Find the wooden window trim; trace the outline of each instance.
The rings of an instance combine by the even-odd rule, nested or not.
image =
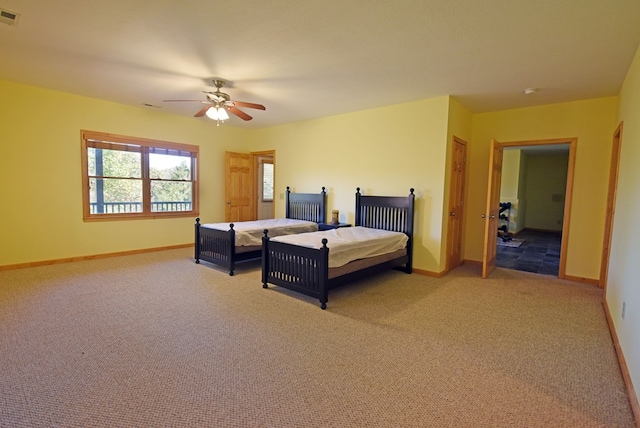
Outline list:
[[[199,213],[199,146],[137,137],[124,136],[115,134],[84,130],[81,130],[81,161],[83,218],[84,222],[103,221],[110,221],[140,219],[147,219],[197,217]],[[90,199],[87,149],[91,147],[109,149],[115,149],[142,153],[143,212],[139,213],[104,214],[90,214]],[[160,212],[151,212],[151,202],[150,191],[151,181],[162,181],[149,178],[148,153],[153,152],[163,152],[170,155],[189,155],[191,159],[192,209],[188,211]],[[124,149],[122,144],[128,145]]]

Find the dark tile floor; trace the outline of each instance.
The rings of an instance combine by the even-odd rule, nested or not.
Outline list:
[[[559,233],[524,230],[514,237],[525,241],[518,247],[497,246],[496,266],[510,269],[537,273],[557,276],[559,272],[559,265],[561,241],[561,234]]]

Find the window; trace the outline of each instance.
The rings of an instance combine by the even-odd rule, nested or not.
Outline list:
[[[198,146],[187,145],[87,131],[82,131],[83,215],[85,221],[119,219],[177,217],[194,216],[198,214],[197,206],[197,174]]]
[[[263,202],[268,202],[273,201],[273,193],[274,175],[274,171],[273,162],[266,162],[266,161],[262,163],[262,188],[263,186],[262,198]]]

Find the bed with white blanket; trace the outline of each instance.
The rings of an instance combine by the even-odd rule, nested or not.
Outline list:
[[[236,262],[259,258],[262,253],[262,237],[266,228],[272,236],[288,235],[318,231],[318,223],[324,223],[326,216],[326,192],[324,186],[319,194],[301,193],[292,193],[287,186],[286,195],[286,218],[251,221],[232,223],[211,223],[201,224],[199,218],[196,219],[195,230],[195,262],[198,263],[202,260],[221,266],[233,276]]]
[[[346,227],[297,235],[273,237],[269,231],[265,231],[262,241],[262,277],[263,287],[267,288],[269,283],[287,288],[319,299],[321,308],[325,310],[329,290],[336,287],[377,272],[392,268],[400,268],[407,273],[412,273],[412,249],[414,206],[415,197],[413,188],[407,197],[385,196],[363,196],[357,188],[356,196],[355,227]]]

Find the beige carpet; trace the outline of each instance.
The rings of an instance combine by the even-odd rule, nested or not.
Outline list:
[[[234,278],[206,263],[195,265],[190,249],[163,252],[0,272],[0,427],[544,427],[634,427],[633,418],[605,318],[599,289],[546,276],[499,269],[487,280],[480,280],[477,267],[464,266],[439,279],[393,271],[330,293],[327,311],[322,311],[315,300],[272,286],[266,290],[261,287],[259,263],[241,264]]]

